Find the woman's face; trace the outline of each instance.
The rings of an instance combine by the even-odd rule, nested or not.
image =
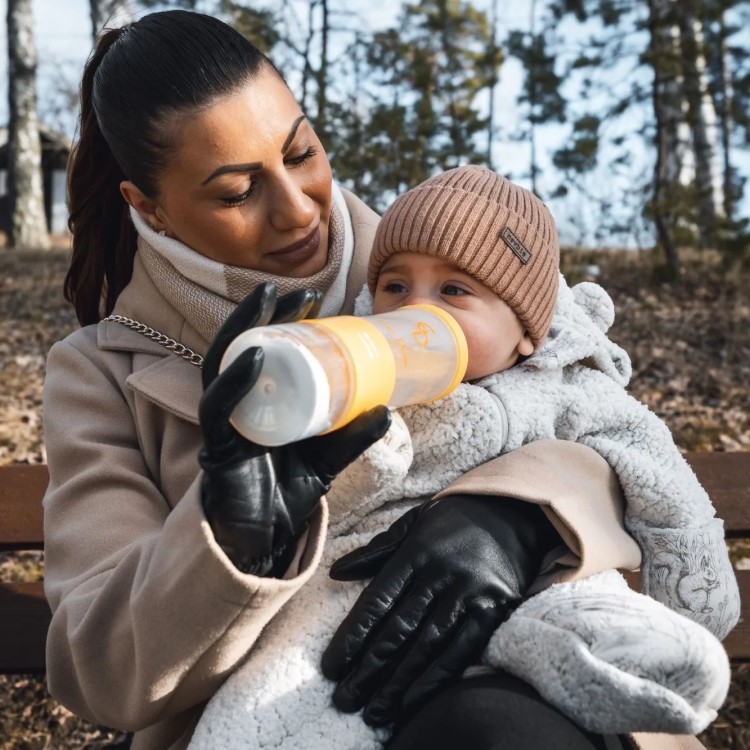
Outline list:
[[[321,270],[327,261],[332,178],[329,163],[321,144],[287,86],[270,67],[233,94],[175,125],[175,153],[159,182],[159,194],[145,219],[158,231],[163,231],[205,256],[220,262],[289,277],[307,277]],[[144,211],[129,198],[123,186],[124,197],[143,215]]]

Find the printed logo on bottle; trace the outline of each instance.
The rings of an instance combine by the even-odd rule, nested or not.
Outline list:
[[[424,348],[428,347],[430,342],[430,335],[435,333],[434,328],[423,322],[418,322],[415,329],[412,334],[414,341],[420,346]]]

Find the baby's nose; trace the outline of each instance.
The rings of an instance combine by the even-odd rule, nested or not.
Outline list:
[[[442,307],[442,301],[439,297],[435,297],[427,295],[410,294],[404,302],[403,305],[408,305],[427,304]]]

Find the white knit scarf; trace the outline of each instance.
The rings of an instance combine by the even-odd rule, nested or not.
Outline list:
[[[347,279],[353,255],[354,241],[351,218],[340,188],[333,183],[332,192],[331,217],[329,223],[329,253],[325,267],[310,277],[292,278],[224,264],[207,258],[177,240],[157,233],[131,208],[131,217],[138,233],[138,249],[148,274],[159,291],[207,341],[212,341],[220,327],[239,302],[243,299],[259,284],[266,281],[275,283],[279,295],[306,288],[316,288],[324,294],[320,316],[337,315],[345,299]]]

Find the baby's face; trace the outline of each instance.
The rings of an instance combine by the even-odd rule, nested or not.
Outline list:
[[[412,252],[402,252],[391,256],[382,267],[374,295],[373,313],[377,314],[392,311],[407,305],[418,304],[432,304],[450,313],[461,327],[467,339],[469,356],[468,367],[464,380],[470,381],[507,369],[515,364],[520,355],[529,356],[533,351],[533,344],[513,310],[487,287],[449,262],[435,257]]]

